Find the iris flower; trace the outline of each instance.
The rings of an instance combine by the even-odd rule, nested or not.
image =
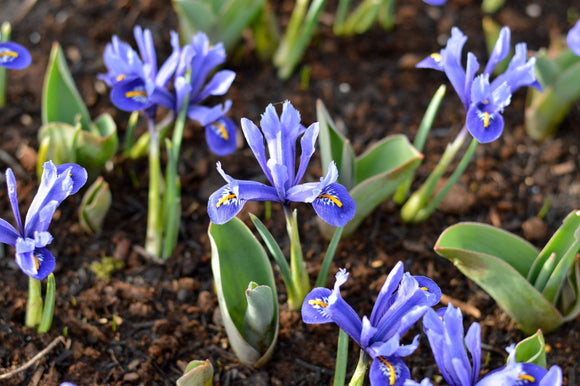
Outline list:
[[[467,115],[466,120],[466,126],[472,136],[482,143],[488,143],[493,141],[501,135],[504,125],[502,114],[504,108],[510,104],[512,94],[521,87],[530,86],[541,90],[541,86],[536,79],[534,71],[535,61],[534,57],[527,59],[527,47],[525,43],[518,43],[515,48],[515,54],[511,60],[506,71],[490,82],[490,77],[496,65],[508,55],[510,47],[510,30],[507,26],[502,28],[495,46],[482,74],[475,76],[480,67],[474,53],[468,52],[466,68],[461,63],[463,47],[467,37],[455,26],[445,48],[438,53],[432,54],[416,65],[420,68],[431,68],[445,72],[452,85],[463,103]]]
[[[66,164],[55,166],[52,161],[46,161],[43,166],[43,172],[39,188],[28,210],[25,221],[23,226],[18,205],[16,182],[13,171],[9,168],[5,172],[8,195],[17,226],[16,228],[4,220],[0,218],[0,242],[13,246],[16,250],[16,262],[23,272],[34,279],[41,280],[45,279],[55,268],[55,258],[46,246],[52,242],[53,236],[47,231],[55,211],[62,201],[79,190],[85,183],[87,179],[87,171],[77,164]]]
[[[184,46],[181,52],[175,73],[175,93],[171,93],[167,88],[157,87],[151,97],[155,102],[177,113],[181,107],[185,96],[189,93],[187,117],[200,123],[205,129],[208,146],[216,155],[225,155],[235,151],[237,127],[230,118],[225,117],[231,106],[231,101],[211,107],[200,105],[205,100],[211,96],[220,96],[225,94],[229,89],[235,77],[235,72],[228,70],[221,70],[212,75],[210,80],[206,82],[209,75],[218,66],[225,62],[226,54],[222,42],[210,47],[208,36],[200,32],[193,37],[191,43]],[[189,83],[185,82],[184,75],[188,68],[192,68]]]
[[[29,66],[31,62],[31,56],[27,49],[19,44],[12,42],[0,42],[0,66],[2,66],[11,69],[17,69],[17,70],[25,68]]]
[[[549,371],[533,363],[516,363],[515,358],[515,350],[513,346],[509,348],[510,354],[507,365],[493,371],[478,381],[481,357],[481,333],[479,324],[473,322],[464,338],[461,311],[451,305],[437,311],[429,310],[423,319],[424,329],[430,343],[434,357],[443,377],[450,386],[475,386],[507,385],[530,386],[534,385],[545,386],[560,386],[562,382],[562,372],[558,366],[553,366]],[[472,364],[470,362],[465,347],[469,352]]]
[[[326,177],[317,182],[305,183],[300,184],[314,150],[320,126],[316,122],[307,128],[300,123],[300,113],[286,100],[280,118],[272,104],[267,107],[260,121],[262,131],[248,119],[243,118],[241,124],[244,135],[258,162],[271,185],[267,185],[256,181],[236,180],[225,173],[218,161],[217,168],[227,183],[210,196],[208,204],[208,213],[212,222],[219,224],[225,223],[239,213],[246,201],[277,201],[288,207],[291,202],[302,202],[311,203],[318,215],[325,221],[334,226],[343,226],[354,216],[356,205],[344,186],[335,182],[339,176],[335,163],[330,163]],[[296,141],[301,136],[301,153],[298,168],[296,171]],[[267,143],[268,152],[267,156],[264,141]]]
[[[578,20],[573,28],[568,32],[567,37],[567,43],[569,47],[576,55],[580,56],[580,20]]]
[[[157,88],[163,89],[167,88],[170,80],[174,73],[178,63],[180,51],[178,33],[171,31],[171,43],[173,47],[173,52],[158,71],[157,59],[151,31],[147,29],[143,30],[140,26],[135,26],[134,31],[134,36],[139,49],[139,54],[126,43],[119,40],[117,36],[113,36],[112,43],[107,44],[104,54],[104,61],[108,70],[107,74],[100,74],[99,78],[111,87],[111,101],[120,109],[126,111],[145,111],[150,117],[154,117],[157,104],[151,97]]]
[[[438,6],[445,4],[447,0],[422,0],[426,3],[431,5]]]
[[[348,273],[342,268],[336,275],[336,280],[333,290],[320,287],[313,289],[306,297],[302,306],[302,318],[305,323],[312,324],[335,323],[351,337],[373,360],[370,370],[370,380],[372,385],[403,385],[410,376],[410,371],[401,358],[409,355],[418,347],[418,334],[410,345],[400,345],[400,339],[416,321],[422,317],[428,309],[439,302],[442,293],[439,288],[431,279],[420,276],[414,276],[404,272],[402,262],[398,262],[389,274],[377,298],[370,317],[364,316],[362,321],[353,308],[341,296],[339,287],[347,281]]]

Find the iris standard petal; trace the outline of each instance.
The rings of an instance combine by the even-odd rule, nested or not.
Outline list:
[[[31,62],[31,56],[27,49],[19,44],[12,42],[5,42],[0,44],[0,66],[6,67],[6,68],[19,70],[25,68],[29,66]]]
[[[473,53],[469,52],[468,51],[467,58],[466,75],[465,80],[465,84],[464,88],[466,91],[466,98],[470,98],[465,102],[469,105],[472,101],[472,94],[468,91],[473,89],[472,87],[475,75],[479,68],[479,63],[477,59]]]
[[[298,170],[293,181],[293,185],[299,184],[303,177],[309,162],[315,150],[315,146],[316,142],[319,132],[319,123],[317,122],[309,126],[306,130],[301,138],[301,153],[300,157]]]
[[[481,103],[474,103],[468,110],[466,119],[467,127],[472,136],[481,143],[488,143],[493,141],[500,137],[504,126],[504,120],[500,113],[490,113],[481,108]]]
[[[312,202],[312,206],[320,218],[331,225],[338,227],[344,226],[353,218],[356,211],[356,203],[352,198],[345,187],[337,183],[332,183],[324,188],[316,198]]]
[[[467,38],[457,27],[453,27],[451,32],[452,34],[451,38],[449,39],[445,48],[442,52],[442,62],[444,70],[447,76],[461,100],[466,107],[469,96],[464,88],[466,75],[461,62],[462,50]]]
[[[425,3],[436,6],[440,6],[446,3],[447,0],[423,0]]]
[[[567,42],[568,46],[576,55],[580,56],[580,20],[578,20],[572,29],[568,32],[567,37]]]
[[[5,173],[6,182],[8,195],[9,199],[17,226],[18,231],[22,234],[24,234],[24,230],[18,203],[17,192],[17,185],[15,177],[13,172],[11,168],[8,168]]]
[[[472,385],[476,383],[479,376],[481,359],[481,328],[479,323],[473,322],[467,332],[465,336],[465,345],[471,356],[472,362],[472,372],[471,377]]]
[[[441,374],[448,383],[453,386],[451,377],[447,370],[446,360],[449,356],[447,353],[447,348],[444,336],[445,334],[443,321],[439,314],[432,309],[429,309],[424,316],[423,321],[424,331],[426,334],[435,360]]]
[[[236,149],[237,141],[237,128],[234,122],[229,118],[224,116],[205,126],[206,140],[211,151],[216,155],[223,156],[231,153]]]
[[[136,78],[131,80],[118,83],[112,87],[110,94],[111,100],[116,107],[124,111],[130,112],[144,110],[152,105],[146,90],[146,84],[141,78]]]
[[[369,377],[371,385],[376,386],[388,385],[389,386],[397,386],[404,385],[405,381],[410,378],[410,372],[408,367],[400,357],[396,356],[388,357],[379,356],[374,358],[370,368]]]
[[[484,73],[491,74],[496,65],[501,61],[506,58],[509,52],[510,48],[510,40],[511,32],[509,28],[504,26],[500,31],[499,35],[489,59],[485,68]]]
[[[188,110],[188,116],[190,119],[198,121],[200,125],[205,126],[214,121],[222,117],[228,112],[231,107],[231,101],[227,100],[224,104],[218,104],[212,107],[197,105],[190,106]]]
[[[13,246],[15,246],[16,242],[20,235],[16,229],[9,223],[3,219],[0,218],[0,242]]]
[[[545,376],[543,377],[539,383],[539,386],[561,386],[562,384],[562,371],[560,367],[556,365],[553,365],[549,370]]]
[[[268,179],[271,184],[273,184],[273,179],[267,165],[267,161],[264,140],[264,135],[260,130],[253,122],[246,118],[241,118],[241,128],[246,140],[259,164]]]
[[[236,75],[234,71],[228,70],[221,70],[216,73],[199,94],[194,96],[191,100],[192,104],[198,103],[202,101],[211,95],[215,96],[224,95],[229,89],[234,80]]]
[[[404,268],[402,261],[399,261],[390,271],[379,293],[371,314],[370,320],[373,325],[377,325],[378,322],[394,301],[392,298],[395,291],[398,287],[403,276]]]

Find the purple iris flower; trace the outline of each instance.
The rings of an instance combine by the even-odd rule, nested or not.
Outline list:
[[[117,36],[113,36],[112,43],[107,44],[104,54],[104,61],[108,70],[107,74],[100,74],[99,78],[111,87],[111,100],[115,106],[124,111],[145,111],[148,116],[154,117],[157,104],[151,97],[157,89],[166,89],[176,69],[180,53],[179,39],[176,32],[171,31],[171,43],[174,51],[158,71],[156,53],[151,32],[148,28],[144,30],[137,25],[134,29],[134,36],[139,49],[139,54],[126,43],[119,40]]]
[[[0,42],[0,66],[2,66],[11,69],[17,69],[17,70],[25,68],[29,66],[31,62],[31,56],[28,50],[24,47],[19,44],[12,42]]]
[[[421,276],[414,276],[404,272],[402,262],[398,262],[389,274],[377,298],[370,317],[364,316],[362,321],[352,307],[341,297],[340,286],[347,281],[348,273],[342,268],[336,275],[334,290],[320,287],[313,289],[306,297],[302,306],[302,318],[305,323],[312,324],[335,323],[351,337],[373,360],[370,370],[370,380],[372,385],[403,385],[410,377],[410,371],[401,358],[409,355],[418,347],[418,335],[414,337],[413,342],[408,345],[400,345],[400,339],[416,321],[420,319],[428,309],[439,302],[442,293],[439,288],[431,279]]]
[[[237,141],[236,136],[237,128],[233,121],[225,116],[231,106],[231,101],[211,107],[200,105],[205,100],[211,96],[220,96],[225,94],[229,89],[236,75],[232,70],[222,70],[215,72],[206,83],[207,78],[217,67],[226,61],[226,52],[221,42],[211,47],[207,35],[201,32],[192,37],[192,42],[183,47],[175,73],[175,93],[160,87],[156,89],[152,97],[155,102],[177,113],[181,107],[185,96],[189,93],[188,109],[187,114],[188,118],[196,121],[205,128],[207,144],[216,155],[224,155],[229,154],[235,150]],[[188,68],[191,68],[190,83],[185,82],[184,75]]]
[[[440,6],[446,3],[447,0],[423,0],[425,3],[436,6]]]
[[[504,108],[510,104],[512,94],[521,87],[530,86],[541,90],[541,86],[537,80],[534,73],[535,57],[527,59],[527,47],[525,43],[518,43],[515,48],[515,54],[511,60],[506,71],[490,82],[490,77],[496,65],[508,55],[510,47],[510,30],[507,26],[502,28],[495,46],[482,74],[476,76],[479,66],[477,59],[473,53],[468,51],[466,69],[461,62],[463,47],[467,37],[455,26],[445,48],[438,53],[432,54],[416,65],[420,68],[431,68],[445,72],[452,85],[463,103],[467,115],[466,120],[467,128],[474,138],[483,143],[488,143],[493,141],[501,135],[504,125],[502,114]]]
[[[576,55],[580,56],[580,20],[578,20],[573,28],[568,32],[567,37],[567,43],[569,47]]]
[[[55,166],[52,161],[48,161],[43,164],[44,169],[39,188],[28,210],[25,221],[23,226],[18,205],[16,182],[13,171],[9,168],[5,172],[8,195],[16,222],[18,228],[15,228],[5,220],[0,219],[0,242],[13,246],[16,250],[16,262],[23,272],[34,279],[41,280],[45,279],[55,268],[55,258],[46,247],[53,239],[48,229],[54,213],[56,209],[64,199],[78,191],[85,183],[87,179],[87,171],[77,164],[66,164]]]
[[[461,311],[450,305],[437,311],[428,310],[423,319],[424,330],[429,340],[434,357],[443,377],[450,386],[465,386],[518,385],[560,386],[562,382],[562,370],[557,366],[553,366],[549,371],[540,366],[530,363],[516,363],[515,358],[515,351],[513,347],[508,348],[510,355],[507,365],[492,371],[479,381],[477,381],[480,369],[481,353],[481,332],[479,324],[473,322],[464,338],[463,331],[463,323]],[[471,358],[472,365],[467,355],[466,347]]]
[[[300,114],[287,100],[283,106],[282,114],[279,118],[272,103],[267,108],[261,119],[261,130],[248,119],[243,118],[241,122],[242,130],[249,145],[271,185],[267,185],[256,181],[235,180],[224,172],[219,162],[217,167],[227,184],[212,194],[208,203],[208,213],[212,222],[222,224],[234,217],[242,208],[246,201],[277,201],[288,207],[290,202],[302,202],[311,203],[319,216],[325,221],[334,226],[343,226],[354,216],[356,205],[344,186],[335,182],[339,176],[335,163],[330,163],[326,177],[317,182],[300,184],[314,150],[320,126],[315,123],[306,128],[300,123]],[[295,167],[296,157],[296,140],[302,135],[300,142],[302,151],[297,172]],[[269,158],[267,158],[264,140],[267,144]]]

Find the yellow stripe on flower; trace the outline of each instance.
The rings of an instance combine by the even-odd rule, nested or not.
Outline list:
[[[525,374],[522,374],[518,375],[518,378],[522,379],[526,381],[533,382],[535,382],[535,378],[533,376]]]
[[[144,91],[130,91],[125,93],[125,97],[130,98],[143,96],[147,96],[146,92]]]
[[[440,63],[442,59],[441,55],[438,53],[433,53],[429,56],[433,59],[438,63]]]
[[[117,76],[116,80],[118,81],[122,81],[126,76],[125,74],[121,74]]]
[[[18,54],[16,52],[12,51],[5,51],[0,53],[0,57],[9,56],[14,58],[18,57]]]
[[[419,288],[424,291],[428,291],[428,288],[424,286]]]
[[[39,262],[37,257],[35,255],[34,258],[36,269],[38,272],[39,268]]]
[[[312,299],[308,301],[308,304],[314,306],[319,306],[324,308],[328,306],[328,304],[318,299]]]
[[[222,138],[227,141],[229,137],[226,129],[223,125],[217,122],[213,122],[213,125],[215,125],[219,131],[221,135]]]
[[[381,356],[380,356],[377,358],[381,363],[386,366],[389,372],[389,385],[394,385],[396,380],[396,375],[394,367],[384,358]]]
[[[216,208],[218,208],[224,203],[231,199],[235,199],[237,197],[235,194],[231,193],[221,198],[220,199],[217,203],[216,206]]]
[[[343,204],[342,203],[339,199],[334,196],[326,194],[322,194],[316,197],[319,198],[326,198],[330,200],[340,208]]]
[[[490,114],[487,112],[483,112],[484,123],[483,121],[483,123],[485,128],[487,128],[489,126],[490,118]]]

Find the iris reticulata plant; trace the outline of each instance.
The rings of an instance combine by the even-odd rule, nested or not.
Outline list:
[[[409,345],[401,345],[400,340],[407,331],[433,306],[439,302],[441,295],[440,289],[431,279],[421,276],[414,276],[404,271],[403,262],[398,262],[389,274],[379,293],[370,317],[364,316],[362,320],[355,311],[341,296],[340,288],[347,280],[349,274],[342,268],[336,275],[336,281],[333,289],[318,287],[312,290],[305,298],[301,309],[303,322],[311,324],[335,323],[362,348],[360,360],[350,385],[362,385],[368,365],[372,358],[369,376],[372,385],[403,385],[410,377],[410,372],[402,358],[413,353],[418,346],[418,334]]]
[[[326,175],[317,182],[300,183],[306,171],[309,162],[314,152],[319,129],[318,123],[314,123],[307,128],[300,123],[300,114],[287,100],[283,105],[282,113],[279,117],[272,103],[266,109],[261,119],[261,130],[250,120],[243,118],[241,124],[245,137],[270,185],[255,181],[237,180],[226,174],[218,162],[218,170],[227,183],[211,195],[208,202],[208,213],[212,222],[218,224],[226,223],[240,212],[246,201],[274,201],[282,204],[291,245],[291,277],[284,277],[289,294],[289,304],[291,308],[298,309],[310,286],[301,251],[296,213],[291,210],[291,202],[302,202],[311,203],[317,214],[325,221],[337,227],[342,227],[353,217],[356,207],[354,202],[344,187],[336,182],[338,174],[335,164],[330,164]],[[296,165],[297,150],[295,144],[300,137],[301,154]]]
[[[438,53],[434,53],[419,63],[416,67],[436,69],[444,72],[461,100],[466,113],[466,121],[454,141],[448,145],[438,164],[426,181],[407,201],[401,209],[402,219],[407,222],[419,222],[429,217],[467,166],[473,155],[478,143],[489,143],[499,138],[504,128],[503,111],[510,103],[512,94],[521,87],[531,87],[542,89],[535,75],[535,57],[527,59],[527,48],[525,43],[516,44],[515,52],[505,72],[490,81],[490,76],[498,63],[507,57],[510,47],[510,29],[503,26],[484,71],[480,75],[476,75],[480,65],[474,53],[468,52],[466,67],[462,63],[462,51],[467,38],[458,28],[454,27],[445,48]],[[436,184],[463,145],[468,133],[472,135],[472,141],[457,167],[437,194],[433,196]]]
[[[12,169],[8,168],[5,173],[8,195],[16,223],[16,228],[3,219],[0,219],[0,242],[13,246],[15,250],[15,261],[22,271],[29,276],[29,303],[27,308],[26,325],[32,328],[41,322],[42,308],[42,301],[40,297],[40,281],[45,279],[51,274],[55,267],[55,258],[46,246],[52,242],[53,238],[48,229],[55,211],[62,201],[79,190],[85,183],[87,179],[87,173],[85,169],[75,164],[66,164],[55,166],[51,161],[44,163],[44,169],[38,191],[30,205],[23,225],[18,205],[17,188],[16,180]]]
[[[443,378],[451,386],[463,386],[520,385],[558,386],[562,384],[562,370],[557,366],[553,366],[548,370],[534,363],[517,363],[516,358],[516,350],[514,346],[507,348],[510,353],[507,365],[494,370],[478,381],[481,361],[481,329],[479,324],[474,321],[464,337],[463,320],[461,311],[451,305],[436,311],[432,309],[428,310],[423,319],[424,330],[429,341],[435,360]],[[467,350],[471,357],[471,364],[468,357]],[[431,383],[424,380],[422,385]]]
[[[235,149],[237,128],[225,115],[231,106],[231,101],[212,107],[201,106],[202,102],[209,97],[226,94],[236,74],[228,70],[217,71],[206,81],[215,68],[225,61],[225,52],[221,43],[211,47],[207,38],[203,33],[196,34],[190,43],[181,48],[177,33],[171,32],[172,53],[159,69],[151,31],[137,26],[134,31],[139,53],[115,36],[105,49],[104,59],[108,72],[99,77],[111,87],[111,100],[119,108],[126,111],[142,111],[147,119],[149,142],[149,193],[146,250],[151,256],[167,258],[171,255],[176,243],[180,209],[179,179],[176,172],[186,116],[205,126],[207,142],[211,150],[220,155],[228,154]],[[172,139],[165,139],[169,160],[165,176],[165,189],[162,189],[160,151],[161,140],[166,134],[165,128],[177,116]],[[169,111],[163,121],[156,126],[158,107],[166,107]]]

